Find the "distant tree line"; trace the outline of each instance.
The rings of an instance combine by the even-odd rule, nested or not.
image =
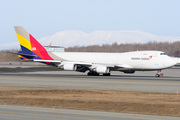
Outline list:
[[[155,42],[139,43],[133,43],[135,44],[129,43],[122,43],[120,44],[114,43],[110,45],[110,44],[97,45],[85,46],[78,46],[70,47],[65,49],[66,52],[125,52],[134,51],[151,50],[155,50],[162,51],[169,55],[169,56],[180,57],[180,41],[172,42],[159,42],[153,41]]]

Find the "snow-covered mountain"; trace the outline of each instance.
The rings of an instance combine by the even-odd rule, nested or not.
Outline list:
[[[81,31],[75,30],[66,30],[68,31],[63,31],[55,33],[54,35],[45,37],[38,39],[38,40],[42,45],[46,46],[50,44],[53,46],[71,47],[72,46],[83,46],[94,45],[111,44],[115,42],[119,43],[117,44],[124,43],[145,43],[151,41],[164,42],[168,41],[169,42],[180,41],[180,37],[162,36],[160,36],[152,34],[138,30],[124,30],[106,31],[94,31],[90,33],[89,34]],[[1,51],[2,49],[19,48],[18,40],[12,43],[0,44]],[[37,37],[35,36],[34,36],[35,38]]]
[[[67,30],[69,31],[65,31],[59,32],[57,33],[52,36],[45,37],[38,40],[41,43],[45,46],[50,44],[51,42],[51,45],[61,46],[65,47],[76,46],[76,45],[81,46],[93,45],[97,44],[101,44],[101,40],[100,42],[96,37],[94,37],[87,33],[81,31],[75,30]]]
[[[96,31],[92,32],[89,34],[81,31],[75,30],[69,30],[67,31],[58,32],[52,36],[45,37],[38,40],[38,41],[44,45],[49,45],[51,42],[51,45],[56,45],[65,47],[76,46],[76,45],[81,46],[95,45],[110,44],[117,42],[118,44],[123,43],[145,43],[151,41],[164,42],[168,41],[169,42],[180,41],[180,37],[173,37],[159,36],[145,32],[138,30],[127,30],[109,31]]]

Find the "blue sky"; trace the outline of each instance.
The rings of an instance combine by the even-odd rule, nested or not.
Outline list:
[[[180,37],[180,14],[179,16],[180,8],[180,0],[0,0],[0,44],[11,42],[16,42],[17,40],[13,26],[22,26],[33,35],[37,39],[55,34],[56,32],[68,30],[80,30],[84,32],[89,33],[96,30],[139,30],[157,35],[164,36],[175,36]]]

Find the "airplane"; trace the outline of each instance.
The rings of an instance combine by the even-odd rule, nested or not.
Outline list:
[[[111,71],[118,71],[131,74],[135,73],[135,71],[157,71],[156,77],[160,77],[161,74],[159,72],[164,69],[170,68],[176,64],[176,62],[165,53],[161,51],[138,51],[119,53],[110,53],[88,52],[51,52],[46,50],[34,37],[21,26],[14,26],[17,37],[22,50],[17,53],[14,54],[16,54],[22,59],[27,60],[31,60],[35,62],[39,62],[68,71],[71,71],[84,72],[88,71],[87,75],[90,76],[97,76],[101,74],[104,76],[109,76],[111,75]]]

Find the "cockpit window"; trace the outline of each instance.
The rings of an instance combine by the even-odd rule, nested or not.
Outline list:
[[[165,53],[160,53],[160,55],[168,55]]]

